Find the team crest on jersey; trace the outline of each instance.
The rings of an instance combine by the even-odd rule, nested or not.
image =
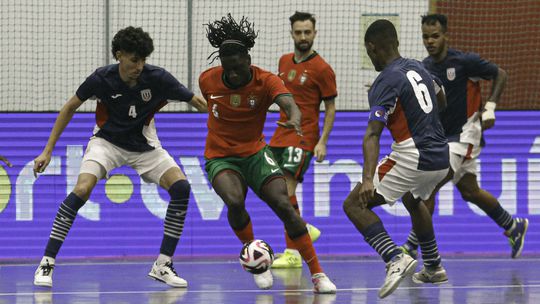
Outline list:
[[[248,103],[251,109],[255,108],[256,107],[258,103],[258,99],[255,95],[251,94],[248,98]]]
[[[290,70],[287,77],[290,82],[292,82],[296,76],[297,73],[296,70],[292,69],[294,70]]]
[[[456,77],[456,72],[455,68],[447,68],[446,72],[447,76],[447,79],[451,81],[453,81]]]
[[[231,95],[230,96],[230,103],[233,107],[237,107],[240,106],[241,102],[241,96],[237,94],[233,94]]]
[[[300,84],[303,85],[307,79],[308,76],[307,71],[308,70],[304,70],[304,71],[301,75],[300,80]]]
[[[152,98],[152,94],[150,89],[145,89],[140,91],[141,97],[144,102],[147,102],[151,100]]]

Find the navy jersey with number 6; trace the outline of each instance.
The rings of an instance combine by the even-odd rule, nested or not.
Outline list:
[[[156,134],[153,122],[154,114],[170,100],[175,101],[190,101],[194,94],[183,85],[167,71],[159,67],[146,64],[139,77],[137,85],[130,88],[120,77],[118,63],[99,68],[82,83],[75,94],[82,102],[94,96],[97,100],[96,115],[96,127],[93,135],[103,138],[119,147],[129,151],[140,152],[152,150],[160,144]]]
[[[417,161],[416,168],[425,171],[443,170],[449,167],[449,159],[448,144],[438,117],[437,101],[432,77],[418,61],[399,57],[383,69],[372,85],[368,95],[371,111],[369,120],[376,120],[384,122],[388,128],[394,140],[392,150],[398,153],[407,154]]]

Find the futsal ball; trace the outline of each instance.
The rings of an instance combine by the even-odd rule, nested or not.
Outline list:
[[[243,268],[247,271],[253,274],[260,274],[268,270],[271,266],[274,260],[274,254],[272,249],[269,244],[262,240],[254,240],[244,244],[241,250],[239,258],[240,263]]]

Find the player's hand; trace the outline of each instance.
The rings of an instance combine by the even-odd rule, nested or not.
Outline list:
[[[51,159],[51,155],[49,153],[43,152],[38,156],[38,157],[34,159],[34,166],[33,168],[34,176],[37,177],[37,173],[43,173],[46,168],[49,164]]]
[[[495,124],[495,119],[491,119],[489,120],[482,120],[482,130],[486,130],[492,128]]]
[[[362,209],[367,208],[369,202],[373,200],[375,191],[373,183],[374,182],[370,179],[365,179],[362,183],[362,184],[359,190],[359,198],[360,206]]]
[[[323,143],[317,143],[317,144],[314,149],[314,155],[316,159],[316,161],[320,163],[321,162],[324,160],[327,154],[327,152],[326,145]]]
[[[8,158],[6,158],[1,155],[0,156],[0,161],[4,162],[8,167],[12,167],[12,164],[6,159]]]
[[[289,129],[295,129],[296,133],[300,136],[303,136],[302,129],[301,131],[301,126],[299,121],[298,121],[289,120],[285,122],[279,121],[276,122],[278,126],[280,126]]]
[[[200,112],[208,112],[206,100],[204,98],[200,96],[194,95],[191,101],[190,100],[190,104],[194,107]]]

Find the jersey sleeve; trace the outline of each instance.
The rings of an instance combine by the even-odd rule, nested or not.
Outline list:
[[[100,79],[95,71],[94,73],[87,77],[85,81],[80,85],[76,92],[76,96],[82,101],[85,101],[90,98],[94,96],[98,95],[98,91],[100,87]]]
[[[435,93],[437,94],[442,90],[444,94],[445,92],[444,86],[442,82],[436,75],[432,74],[431,75],[432,79],[433,77],[433,84],[435,89]]]
[[[498,66],[482,58],[476,53],[465,53],[464,56],[464,63],[467,68],[470,77],[479,77],[485,79],[491,80],[496,78],[498,74]]]
[[[284,84],[281,78],[273,74],[270,74],[267,79],[266,82],[267,91],[269,96],[270,103],[273,103],[278,96],[285,94],[291,94]]]
[[[192,92],[183,85],[173,76],[168,72],[164,70],[164,74],[162,78],[162,83],[164,94],[168,100],[189,102],[193,97],[195,93]]]
[[[395,106],[397,101],[397,93],[395,89],[391,86],[382,82],[381,82],[373,86],[368,95],[368,98],[370,106],[370,110],[369,121],[374,120],[380,121],[386,124],[388,119],[389,113]]]
[[[337,96],[338,95],[337,90],[336,80],[336,76],[333,70],[329,65],[328,67],[323,70],[320,76],[320,87],[321,95],[323,100],[331,99]]]

